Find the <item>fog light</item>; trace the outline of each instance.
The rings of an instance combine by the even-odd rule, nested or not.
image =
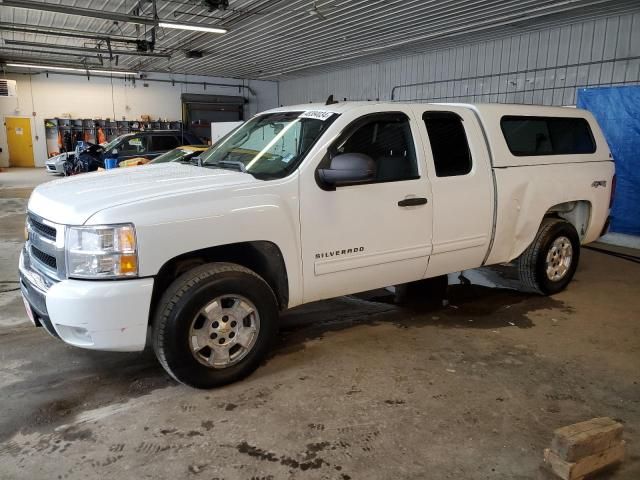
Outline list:
[[[83,327],[69,326],[64,325],[56,324],[56,328],[61,338],[65,341],[71,344],[80,345],[92,345],[93,341],[91,336],[87,329]]]

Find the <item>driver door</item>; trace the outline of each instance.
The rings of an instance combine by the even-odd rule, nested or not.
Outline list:
[[[378,112],[362,116],[349,124],[330,147],[326,157],[317,165],[302,172],[300,195],[302,252],[304,287],[304,301],[307,302],[416,280],[424,277],[431,248],[432,204],[430,186],[426,176],[424,150],[419,143],[415,120],[408,111]],[[339,186],[332,190],[323,189],[315,179],[317,166],[326,164],[330,157],[344,153],[357,153],[367,155],[376,163],[375,178],[363,184]]]

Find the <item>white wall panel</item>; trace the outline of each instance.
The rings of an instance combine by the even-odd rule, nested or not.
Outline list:
[[[393,99],[399,101],[452,101],[497,102],[555,105],[574,105],[577,87],[638,84],[640,80],[640,13],[635,13],[589,20],[456,47],[380,60],[361,66],[354,66],[280,81],[280,102],[285,105],[323,101],[332,93],[338,100],[390,100],[393,88],[397,86]]]
[[[40,74],[31,76],[24,74],[13,74],[5,76],[18,81],[18,97],[0,99],[0,121],[9,116],[31,117],[35,164],[43,167],[47,157],[44,123],[44,119],[59,117],[69,114],[73,118],[102,118],[134,120],[147,113],[154,119],[162,118],[173,121],[182,119],[181,93],[229,95],[239,95],[249,99],[245,109],[245,117],[248,118],[258,112],[277,107],[277,82],[240,80],[216,77],[176,75],[175,80],[181,81],[221,83],[229,85],[248,85],[254,93],[249,95],[245,89],[240,91],[235,87],[209,86],[205,89],[203,84],[176,84],[137,80],[134,85],[130,80],[114,77],[112,85],[110,78],[61,75],[57,74]],[[0,166],[8,166],[9,160],[5,129],[0,127]],[[153,74],[150,78],[166,80],[172,78],[166,74]]]

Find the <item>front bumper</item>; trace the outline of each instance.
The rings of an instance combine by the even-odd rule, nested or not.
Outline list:
[[[64,161],[60,161],[52,162],[54,161],[48,162],[50,161],[46,162],[46,168],[47,172],[55,174],[64,174]]]
[[[69,344],[88,349],[116,351],[141,351],[145,346],[153,283],[153,278],[104,281],[63,280],[48,286],[38,284],[38,273],[25,267],[21,257],[20,279],[22,292],[34,315],[36,324],[40,323],[50,332]]]

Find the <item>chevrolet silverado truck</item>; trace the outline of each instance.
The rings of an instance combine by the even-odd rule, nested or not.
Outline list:
[[[565,289],[577,267],[581,244],[596,240],[604,230],[609,211],[615,165],[602,133],[590,112],[572,108],[515,105],[427,104],[349,102],[283,107],[258,114],[201,155],[195,165],[173,163],[64,178],[36,187],[27,206],[27,240],[18,262],[26,310],[33,322],[68,344],[96,350],[141,351],[150,341],[162,366],[180,383],[206,389],[236,381],[253,372],[264,359],[277,332],[279,312],[306,303],[393,285],[410,285],[450,273],[494,264],[515,263],[525,286],[546,295]]]

